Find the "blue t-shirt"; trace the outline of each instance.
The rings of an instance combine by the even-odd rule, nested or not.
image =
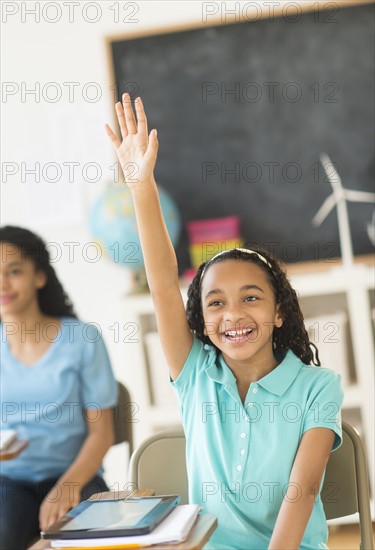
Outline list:
[[[340,411],[343,399],[339,375],[329,369],[303,364],[290,349],[282,362],[270,373],[250,385],[244,404],[239,397],[235,377],[221,355],[213,346],[205,345],[195,338],[187,360],[179,376],[172,384],[177,390],[185,433],[189,484],[189,501],[202,506],[205,512],[214,514],[218,519],[218,527],[205,547],[216,549],[265,550],[268,546],[288,484],[296,453],[303,433],[311,428],[324,427],[336,432],[333,450],[340,446],[342,439]],[[328,529],[321,499],[318,495],[300,547],[305,550],[327,548]],[[299,500],[299,488],[291,486],[287,498]]]
[[[31,367],[21,363],[12,355],[6,340],[6,332],[4,324],[0,324],[1,341],[0,345],[1,377],[0,393],[1,397],[1,428],[16,429],[20,438],[29,439],[29,445],[16,459],[0,462],[0,474],[15,479],[23,479],[33,481],[60,477],[72,463],[80,450],[88,432],[83,409],[97,410],[97,418],[102,414],[101,409],[110,408],[117,402],[117,385],[113,375],[108,354],[98,328],[92,324],[86,324],[74,318],[62,317],[58,334],[42,357]],[[98,473],[102,473],[102,467]]]

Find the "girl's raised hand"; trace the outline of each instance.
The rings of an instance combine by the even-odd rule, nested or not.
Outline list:
[[[152,130],[148,136],[147,120],[142,101],[138,96],[135,101],[135,109],[137,117],[137,123],[134,115],[129,94],[123,94],[123,102],[116,103],[115,107],[122,137],[122,141],[116,136],[108,124],[105,125],[106,131],[114,146],[117,156],[122,168],[127,185],[131,188],[137,187],[154,179],[153,173],[157,157],[158,143],[156,130]]]

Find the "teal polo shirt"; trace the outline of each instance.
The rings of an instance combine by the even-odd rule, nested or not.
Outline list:
[[[267,375],[250,385],[244,404],[239,396],[234,375],[217,350],[195,338],[187,360],[179,376],[172,384],[178,394],[181,414],[185,432],[190,502],[202,505],[204,512],[214,514],[218,519],[218,528],[204,548],[254,550],[267,549],[288,484],[295,456],[303,433],[311,428],[324,427],[335,431],[334,450],[340,446],[342,439],[340,411],[343,399],[339,375],[327,368],[305,365],[290,349],[279,365]],[[305,550],[327,548],[328,529],[321,499],[318,494],[300,548]],[[289,500],[299,501],[300,488],[292,486],[288,492]]]

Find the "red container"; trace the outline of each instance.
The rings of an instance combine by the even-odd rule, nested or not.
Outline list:
[[[213,219],[192,221],[187,223],[187,228],[190,244],[196,244],[198,243],[224,240],[230,240],[239,238],[240,232],[240,220],[238,216],[228,216],[230,217],[217,218]]]

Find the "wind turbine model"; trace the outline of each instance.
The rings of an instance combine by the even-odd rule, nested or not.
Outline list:
[[[367,231],[369,238],[375,248],[375,210],[374,210],[372,218],[372,221],[368,222],[367,225]]]
[[[343,188],[341,180],[335,168],[327,154],[321,154],[320,159],[326,174],[332,186],[333,192],[324,202],[312,221],[312,223],[315,227],[319,227],[334,207],[337,206],[338,226],[341,251],[344,267],[351,267],[353,264],[353,253],[347,205],[347,201],[362,202],[374,202],[375,198],[375,194],[369,192],[354,190],[348,190]]]

